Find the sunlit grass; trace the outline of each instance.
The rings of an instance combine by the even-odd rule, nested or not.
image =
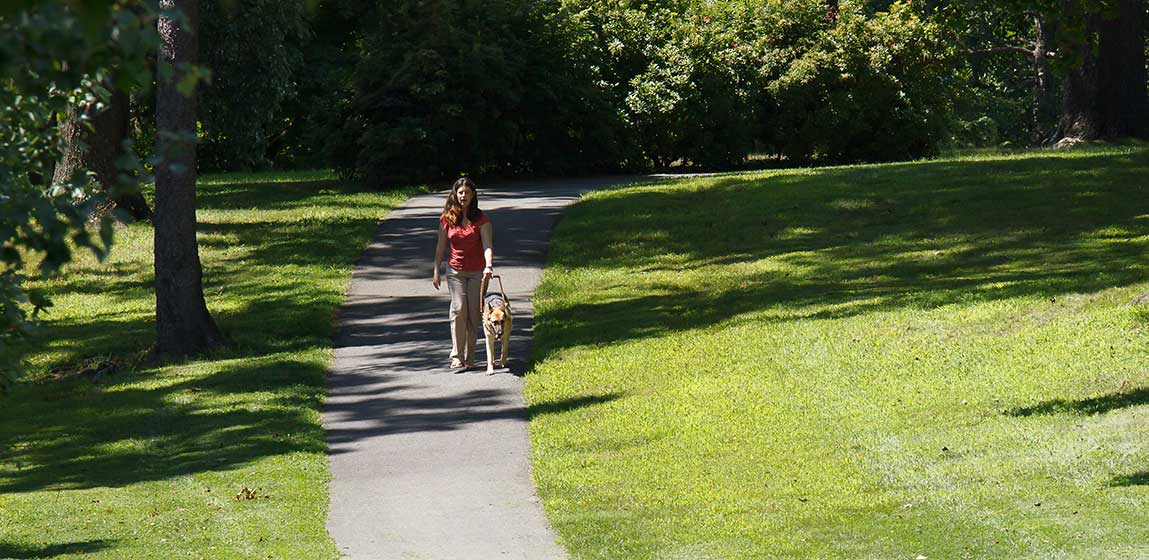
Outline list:
[[[319,408],[325,393],[325,372],[330,363],[333,316],[357,259],[381,218],[411,192],[381,193],[351,190],[325,172],[208,176],[200,182],[198,228],[207,304],[231,345],[208,358],[160,368],[147,368],[142,360],[154,337],[154,300],[150,226],[138,225],[119,227],[112,255],[104,264],[84,255],[59,278],[43,284],[55,299],[40,336],[27,348],[28,378],[0,403],[0,558],[336,558],[336,550],[325,530],[328,472]],[[114,363],[119,369],[92,382],[93,372]]]
[[[527,402],[537,411],[559,401],[584,404],[536,414],[531,423],[533,472],[550,519],[576,558],[1112,558],[1149,556],[1149,475],[1149,324],[1143,307],[1123,307],[1149,287],[1149,152],[1140,147],[966,157],[916,163],[765,172],[635,186],[587,195],[560,223],[537,301],[536,364],[527,379]]]

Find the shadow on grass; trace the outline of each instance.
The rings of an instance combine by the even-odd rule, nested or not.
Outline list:
[[[234,260],[301,265],[308,265],[338,263],[347,264],[339,258],[347,255],[348,240],[359,236],[365,223],[361,220],[347,219],[334,221],[264,222],[229,223],[200,223],[197,227],[201,236],[200,243],[202,247],[225,250],[241,247],[246,249]],[[361,248],[354,247],[356,256]]]
[[[1134,474],[1121,476],[1115,478],[1110,482],[1110,486],[1116,487],[1139,486],[1149,486],[1149,471],[1143,471]]]
[[[216,209],[244,209],[248,208],[271,209],[287,209],[309,206],[308,200],[316,196],[336,195],[342,192],[356,192],[345,188],[335,179],[280,182],[271,181],[261,184],[257,182],[221,182],[197,185],[196,202],[199,210]],[[251,188],[257,185],[261,188]]]
[[[22,384],[0,404],[0,493],[78,488],[113,487],[195,473],[234,469],[264,457],[294,453],[325,453],[323,429],[315,420],[324,396],[327,365],[318,356],[331,345],[334,311],[342,299],[341,283],[331,270],[351,268],[375,226],[374,219],[264,223],[255,210],[246,223],[200,226],[206,240],[219,233],[227,243],[205,243],[201,250],[205,268],[205,294],[216,319],[233,346],[200,360],[160,370],[114,373],[99,386],[80,379]],[[95,315],[47,321],[35,344],[46,345],[47,341],[69,341],[62,348],[28,347],[28,353],[47,352],[54,358],[45,368],[97,356],[139,353],[149,347],[155,334],[152,316],[139,310],[152,308],[150,255],[134,255],[135,260],[61,279],[60,291],[107,295]],[[294,183],[285,187],[275,184],[213,185],[205,189],[204,207],[259,208],[338,204],[337,193],[317,190],[323,185]]]
[[[58,544],[41,547],[32,547],[6,543],[0,540],[0,558],[17,560],[30,559],[48,559],[66,555],[94,553],[112,546],[112,541],[102,540],[93,540],[73,543]]]
[[[528,407],[528,416],[532,419],[538,416],[549,414],[561,413],[577,409],[596,405],[614,401],[624,396],[615,392],[610,394],[582,397],[567,399],[559,401],[535,404]]]
[[[159,480],[181,475],[234,468],[261,457],[298,452],[324,453],[323,435],[308,409],[317,409],[323,393],[324,364],[265,358],[250,360],[226,360],[197,366],[219,368],[214,374],[184,376],[178,371],[149,375],[152,386],[121,386],[98,387],[84,382],[59,383],[14,395],[8,415],[26,420],[22,427],[0,430],[0,449],[7,450],[0,460],[0,492],[22,492],[49,489],[116,487],[147,480]],[[120,382],[141,380],[121,375]]]
[[[1046,298],[1055,306],[1060,294],[1088,292],[1144,282],[1149,273],[1145,236],[1149,235],[1149,202],[1143,195],[1144,177],[1149,175],[1149,151],[1070,158],[1054,157],[966,162],[933,162],[835,169],[777,175],[754,181],[736,177],[718,179],[705,189],[657,187],[585,200],[570,211],[550,262],[563,268],[629,269],[639,273],[683,272],[688,282],[665,284],[620,281],[614,298],[589,298],[586,302],[549,310],[539,317],[543,357],[562,347],[601,344],[708,326],[751,313],[759,320],[787,321],[814,318],[837,318],[902,307],[933,308],[949,304],[1032,296]],[[772,258],[771,272],[749,272],[723,283],[710,276],[689,274],[708,266],[730,276],[728,265],[754,263]]]
[[[1067,413],[1085,415],[1097,415],[1119,409],[1149,404],[1149,388],[1142,388],[1136,390],[1089,398],[1076,400],[1055,399],[1031,406],[1013,409],[1006,413],[1012,416],[1025,416]]]

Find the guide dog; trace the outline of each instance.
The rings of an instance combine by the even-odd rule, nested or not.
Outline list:
[[[503,291],[486,293],[486,284],[483,288],[482,323],[486,342],[487,360],[487,373],[495,373],[495,341],[502,339],[501,357],[498,362],[498,368],[505,368],[507,364],[507,358],[513,319],[508,298]],[[502,288],[501,278],[496,276],[490,278],[499,278],[500,291]]]

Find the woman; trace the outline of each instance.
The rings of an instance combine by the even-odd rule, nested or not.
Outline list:
[[[452,330],[452,350],[450,356],[450,367],[454,369],[468,369],[474,366],[476,345],[481,319],[482,282],[490,278],[493,271],[492,226],[486,214],[479,209],[475,184],[471,179],[464,177],[455,181],[441,215],[437,246],[435,252],[433,282],[435,289],[439,289],[441,263],[449,243],[450,249],[447,282],[451,297],[451,303],[449,316]]]

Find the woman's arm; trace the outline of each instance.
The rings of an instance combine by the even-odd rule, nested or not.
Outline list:
[[[447,241],[446,226],[441,223],[438,234],[438,239],[435,252],[434,261],[433,284],[436,290],[440,288],[440,272],[442,260],[446,251]]]
[[[489,221],[480,226],[480,234],[483,247],[483,251],[485,264],[484,277],[489,277],[493,272],[493,228]]]

